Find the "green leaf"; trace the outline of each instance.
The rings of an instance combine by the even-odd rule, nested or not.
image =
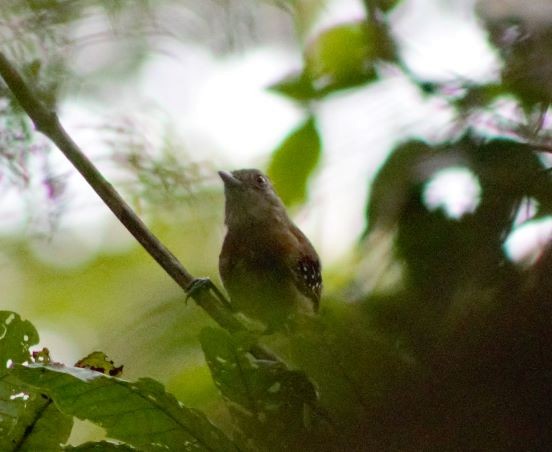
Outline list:
[[[73,424],[73,418],[62,413],[58,409],[51,400],[47,399],[44,405],[39,405],[38,409],[33,410],[25,409],[25,415],[32,415],[32,422],[27,425],[24,438],[18,450],[31,452],[38,451],[55,451],[60,450],[60,445],[67,441],[71,432]],[[44,396],[40,395],[35,397],[44,400]]]
[[[10,362],[17,363],[23,363],[29,359],[29,348],[39,342],[39,337],[37,332],[33,325],[27,320],[22,320],[18,314],[10,311],[0,311],[0,373],[7,367]]]
[[[55,451],[60,450],[60,445],[67,441],[73,424],[72,417],[62,414],[56,407],[49,398],[34,391],[30,391],[11,375],[9,371],[0,378],[0,450],[5,451],[13,450],[24,451]]]
[[[200,334],[200,341],[215,383],[221,392],[238,426],[245,435],[248,441],[254,443],[255,448],[263,448],[283,450],[289,449],[294,450],[306,439],[311,437],[309,418],[312,414],[311,409],[317,401],[317,395],[314,386],[302,372],[289,370],[280,362],[261,360],[256,359],[248,353],[252,342],[248,337],[234,336],[223,330],[206,327]]]
[[[78,361],[75,365],[75,367],[90,369],[103,374],[118,377],[122,375],[123,366],[115,366],[113,361],[108,359],[105,353],[100,351],[95,351]]]
[[[295,205],[304,201],[306,197],[308,180],[319,163],[321,155],[321,141],[315,126],[315,120],[311,117],[291,133],[274,152],[268,170],[268,174],[272,181],[278,194],[286,205]]]
[[[312,84],[309,76],[304,72],[296,73],[289,75],[275,84],[271,85],[268,89],[284,95],[298,101],[306,101],[320,97],[320,93],[316,91]]]
[[[24,362],[30,359],[29,347],[38,343],[39,339],[37,331],[29,321],[23,321],[18,314],[8,311],[0,311],[0,450],[11,450],[15,447],[19,450],[58,450],[60,444],[67,440],[72,426],[72,418],[63,415],[53,406],[48,398],[29,390],[20,383],[12,374],[12,369],[7,369],[10,364]]]
[[[367,0],[370,2],[375,4],[375,7],[384,12],[387,12],[394,8],[402,0]]]
[[[324,31],[307,47],[304,56],[304,69],[300,72],[286,77],[268,88],[298,101],[306,101],[321,98],[338,90],[353,88],[377,80],[376,65],[381,62],[397,62],[397,54],[394,41],[386,25],[379,22],[358,21],[339,25]]]
[[[124,444],[115,444],[110,442],[104,441],[98,442],[88,442],[75,447],[76,446],[67,446],[63,449],[66,450],[80,452],[120,452],[135,451],[137,450],[128,445]]]
[[[96,423],[105,429],[109,437],[123,441],[142,450],[209,450],[224,451],[237,450],[231,441],[199,411],[184,407],[155,380],[147,378],[142,378],[135,382],[129,382],[100,374],[90,370],[71,367],[32,365],[28,367],[16,366],[14,373],[24,382],[48,394],[55,402],[62,412]]]
[[[374,76],[373,67],[368,63],[369,51],[364,23],[356,23],[340,25],[325,31],[308,47],[305,57],[307,71],[315,86],[320,89],[330,85],[343,85],[348,86],[360,83],[367,78],[371,80]]]
[[[393,41],[384,25],[378,23],[361,21],[342,24],[329,29],[320,34],[316,40],[308,47],[305,55],[306,71],[317,90],[332,90],[352,87],[376,80],[375,64],[379,61],[395,61],[396,54]]]

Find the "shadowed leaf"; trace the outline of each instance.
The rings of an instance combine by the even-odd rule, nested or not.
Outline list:
[[[105,376],[91,370],[59,366],[40,366],[34,365],[29,367],[18,366],[14,371],[15,375],[26,383],[48,394],[64,413],[94,422],[105,429],[109,437],[121,440],[140,449],[149,450],[197,450],[230,451],[236,449],[223,433],[210,423],[201,412],[184,407],[171,395],[165,392],[164,387],[155,380],[143,378],[135,382],[129,382]]]
[[[427,175],[422,167],[426,163],[431,162],[431,157],[435,154],[435,150],[423,142],[414,140],[400,145],[391,152],[387,160],[379,171],[372,185],[369,203],[367,210],[367,227],[366,234],[372,231],[374,227],[388,228],[394,225],[400,216],[414,186],[421,184]]]
[[[12,374],[12,369],[6,369],[8,363],[21,363],[30,359],[29,347],[39,342],[38,332],[30,322],[22,320],[19,315],[8,311],[0,311],[0,361],[2,369],[0,371],[0,450],[7,451],[16,449],[20,451],[49,450],[58,450],[60,444],[64,443],[69,436],[72,426],[72,418],[64,415],[52,404],[50,399],[23,386]]]
[[[49,398],[23,387],[17,379],[7,373],[0,377],[0,450],[5,451],[15,450],[22,451],[42,451],[59,450],[61,444],[67,441],[73,424],[72,417],[62,414],[56,407]]]
[[[64,450],[82,452],[111,452],[113,451],[118,452],[135,451],[137,450],[125,444],[116,444],[105,441],[101,441],[99,442],[88,442],[75,447],[71,446],[65,447]]]
[[[0,311],[0,374],[2,369],[6,368],[9,361],[16,363],[21,363],[26,361],[30,358],[29,351],[29,347],[38,343],[39,339],[38,333],[34,327],[29,321],[23,320],[18,314],[8,311]]]
[[[248,353],[251,343],[248,339],[234,336],[225,331],[206,327],[199,337],[214,380],[226,401],[237,425],[249,440],[253,440],[256,446],[262,445],[271,449],[283,450],[289,447],[297,447],[311,428],[309,417],[310,407],[316,402],[317,398],[314,386],[302,372],[288,370],[281,362],[263,361],[256,359]]]

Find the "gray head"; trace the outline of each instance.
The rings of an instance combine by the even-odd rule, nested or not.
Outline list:
[[[225,224],[229,227],[240,227],[255,223],[282,221],[288,220],[284,205],[274,190],[268,177],[257,169],[243,169],[230,172],[220,171],[218,173],[224,183],[225,193]]]

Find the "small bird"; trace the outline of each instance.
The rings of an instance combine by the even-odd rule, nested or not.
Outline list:
[[[233,307],[247,316],[263,322],[271,332],[280,329],[298,312],[318,312],[322,288],[321,265],[318,255],[310,242],[289,217],[283,203],[276,193],[267,176],[257,169],[243,169],[230,172],[218,171],[225,188],[225,223],[227,231],[219,258],[219,271],[223,284],[229,295]]]

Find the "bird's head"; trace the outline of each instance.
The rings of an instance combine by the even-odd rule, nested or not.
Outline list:
[[[276,193],[268,177],[257,169],[242,169],[230,172],[224,171],[217,172],[224,182],[225,198],[225,224],[229,227],[247,226],[248,224],[288,220],[284,205]]]

